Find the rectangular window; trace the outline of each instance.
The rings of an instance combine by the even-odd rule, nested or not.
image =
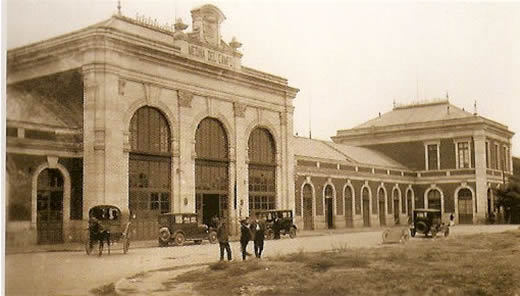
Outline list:
[[[461,143],[457,143],[458,164],[458,168],[470,168],[470,154],[469,143],[467,142],[459,142]]]
[[[503,170],[508,171],[507,154],[507,148],[504,146],[502,150],[502,164],[501,162],[502,168]]]
[[[489,143],[487,142],[485,143],[486,157],[486,168],[490,168],[489,159]]]
[[[429,144],[431,145],[427,145],[428,157],[428,170],[437,170],[439,169],[438,164],[438,145],[436,144]]]
[[[494,145],[495,159],[495,166],[494,168],[496,169],[500,169],[499,164],[499,151],[498,144],[496,144]]]

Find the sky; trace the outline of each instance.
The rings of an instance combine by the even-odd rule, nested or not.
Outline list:
[[[247,1],[121,0],[122,14],[133,18],[138,14],[156,19],[160,24],[171,23],[178,16],[191,25],[190,9],[202,4],[211,3],[219,7],[227,18],[221,25],[223,39],[229,42],[234,35],[242,43],[243,65],[287,78],[290,85],[300,89],[295,101],[294,132],[307,137],[311,126],[313,138],[328,140],[339,129],[348,129],[391,110],[394,102],[401,104],[448,97],[451,103],[472,112],[476,101],[478,114],[506,125],[514,132],[520,133],[520,15],[520,2],[400,2],[390,1],[368,2],[309,0]],[[4,7],[7,14],[5,43],[7,50],[82,28],[108,18],[117,11],[117,0],[5,0]],[[513,138],[513,155],[520,157],[520,134]]]

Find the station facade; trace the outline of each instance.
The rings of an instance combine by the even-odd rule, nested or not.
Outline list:
[[[226,220],[237,233],[238,220],[259,209],[292,209],[299,229],[315,229],[406,224],[412,209],[418,207],[438,207],[446,218],[453,213],[458,223],[480,223],[494,210],[491,189],[504,183],[512,172],[510,151],[512,132],[504,125],[459,109],[446,101],[400,107],[353,129],[338,131],[332,142],[293,137],[293,100],[298,92],[287,79],[242,66],[238,40],[223,41],[219,30],[225,15],[212,4],[192,9],[192,32],[185,32],[187,26],[178,19],[173,27],[160,26],[146,18],[129,18],[118,14],[102,22],[71,33],[7,51],[7,108],[6,237],[8,246],[56,243],[85,240],[89,209],[95,205],[110,204],[135,215],[133,239],[157,239],[157,215],[167,212],[196,212],[204,224],[216,216]]]

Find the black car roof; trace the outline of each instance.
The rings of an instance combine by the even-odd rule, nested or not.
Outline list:
[[[440,210],[436,209],[431,209],[417,208],[419,209],[414,209],[414,211],[421,212],[441,212]]]

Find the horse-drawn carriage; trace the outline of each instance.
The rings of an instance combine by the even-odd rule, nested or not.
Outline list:
[[[123,252],[125,255],[128,251],[130,243],[129,232],[130,221],[129,220],[129,212],[123,212],[115,206],[109,205],[99,205],[89,209],[89,217],[88,238],[85,244],[86,252],[88,256],[92,251],[95,243],[99,243],[98,255],[101,256],[103,251],[104,245],[106,242],[108,250],[109,255],[111,245],[120,242],[123,248]]]

